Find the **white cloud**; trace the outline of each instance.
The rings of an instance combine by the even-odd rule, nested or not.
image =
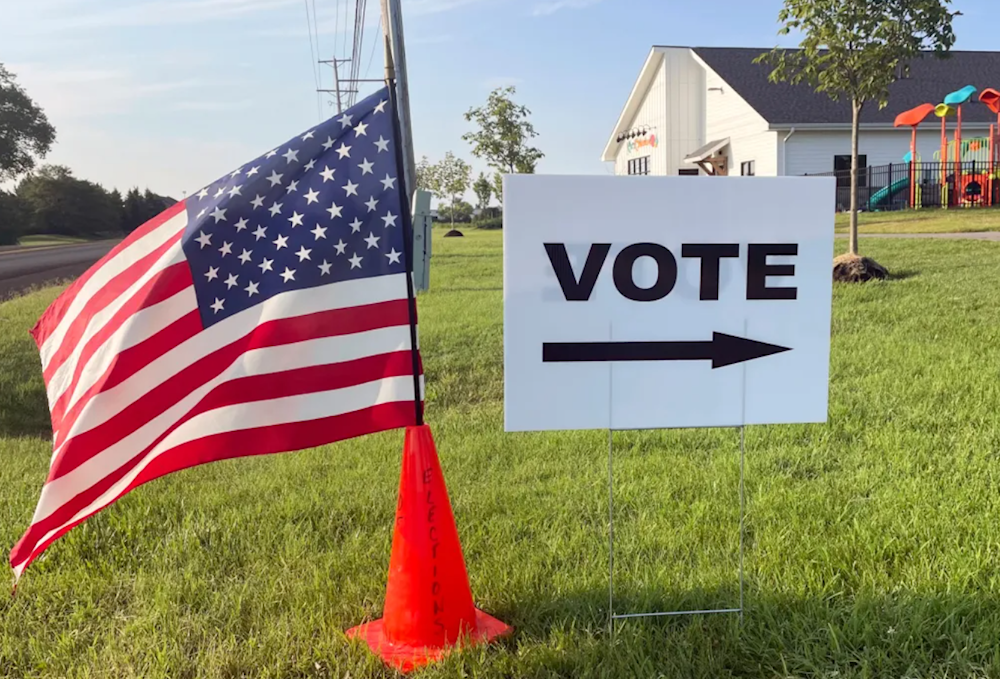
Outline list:
[[[532,16],[546,16],[551,15],[564,9],[581,9],[595,5],[603,0],[554,0],[536,5],[532,11]]]

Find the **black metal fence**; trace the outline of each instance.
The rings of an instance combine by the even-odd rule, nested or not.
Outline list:
[[[913,207],[974,207],[1000,205],[1000,166],[981,161],[960,162],[924,162],[892,164],[862,168],[859,172],[858,208],[864,211],[888,211],[906,209]],[[850,169],[807,176],[831,176],[836,178],[836,207],[839,212],[850,208]]]

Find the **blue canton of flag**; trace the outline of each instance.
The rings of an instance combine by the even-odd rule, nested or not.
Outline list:
[[[285,291],[314,287],[336,282],[405,272],[403,213],[395,148],[396,142],[387,89],[383,89],[338,116],[319,125],[209,185],[187,200],[188,225],[183,236],[183,251],[191,269],[200,314],[205,328]]]

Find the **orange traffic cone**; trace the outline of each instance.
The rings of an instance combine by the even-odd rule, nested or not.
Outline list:
[[[509,626],[474,607],[459,539],[444,480],[430,428],[426,425],[408,427],[406,431],[396,517],[383,618],[348,630],[348,637],[364,639],[372,650],[388,664],[407,672],[443,657],[457,645],[483,643],[510,632]]]

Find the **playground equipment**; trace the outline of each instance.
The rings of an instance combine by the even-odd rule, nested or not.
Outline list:
[[[894,121],[894,127],[910,126],[912,130],[910,150],[908,157],[904,158],[904,162],[908,162],[910,169],[908,182],[910,189],[910,206],[917,206],[921,205],[916,177],[916,162],[918,161],[916,148],[917,134],[917,128],[935,109],[935,105],[926,103],[899,114]]]
[[[883,187],[870,195],[868,205],[872,211],[902,204],[897,197],[908,189],[908,205],[914,209],[934,204],[933,198],[927,204],[927,196],[935,196],[934,183],[940,183],[940,207],[961,206],[992,205],[997,202],[997,185],[1000,181],[1000,91],[989,87],[979,92],[978,101],[997,114],[997,123],[990,126],[989,135],[965,139],[962,135],[962,108],[977,94],[977,87],[970,85],[948,94],[939,105],[923,104],[901,113],[895,118],[894,127],[911,127],[910,149],[903,158],[906,167],[906,176],[901,177],[892,164],[869,169],[870,174],[875,169],[874,185]],[[922,163],[917,148],[917,128],[932,113],[941,119],[941,149],[935,155],[937,163]],[[951,115],[956,117],[956,127],[953,139],[948,139],[948,119]]]
[[[948,156],[947,127],[947,117],[956,114],[955,108],[944,103],[936,105],[934,112],[941,120],[941,148],[939,160],[941,162],[940,175],[941,197],[941,206],[946,207],[948,204],[948,194],[946,162]]]
[[[991,124],[989,149],[990,155],[990,169],[989,192],[992,203],[993,190],[995,179],[993,176],[996,163],[995,164],[997,150],[996,147],[995,135],[1000,133],[1000,92],[992,88],[986,88],[980,93],[979,98],[980,102],[984,104],[993,112],[997,114],[997,123],[995,127]]]
[[[956,166],[956,178],[961,174],[961,158],[958,152],[961,146],[962,134],[962,105],[968,102],[971,97],[976,93],[976,89],[973,85],[968,85],[945,96],[944,103],[957,109],[957,123],[955,139],[956,143],[956,154],[955,158]]]

